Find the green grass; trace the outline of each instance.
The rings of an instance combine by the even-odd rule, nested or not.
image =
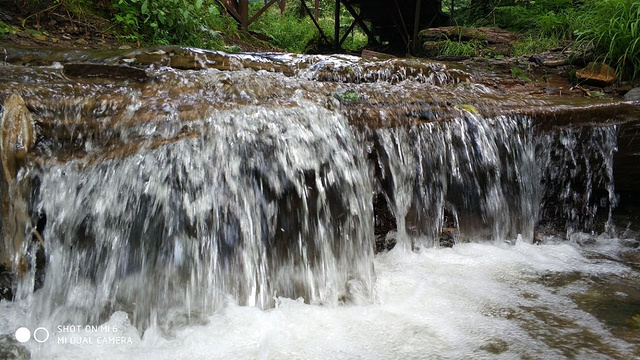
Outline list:
[[[640,74],[640,3],[636,0],[601,0],[589,5],[588,10],[588,16],[583,16],[583,26],[576,31],[577,38],[576,42],[578,46],[590,45],[594,46],[597,61],[608,63],[614,67],[619,75],[626,78],[637,78]]]
[[[483,46],[480,43],[471,41],[469,42],[459,42],[446,39],[440,51],[440,56],[458,56],[473,57],[479,55],[479,49]]]
[[[513,44],[512,56],[517,56],[530,55],[544,51],[550,50],[558,47],[560,43],[559,39],[555,37],[550,37],[529,35],[523,39]]]

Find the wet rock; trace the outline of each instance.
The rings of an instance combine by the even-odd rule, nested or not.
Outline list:
[[[538,54],[532,55],[528,60],[542,66],[554,68],[568,64],[568,56],[563,53],[559,52],[545,52]]]
[[[148,80],[148,75],[144,70],[132,67],[119,65],[90,64],[82,63],[70,63],[64,65],[63,71],[65,75],[73,77],[86,78],[104,78],[118,80],[129,80],[139,82],[144,82]]]
[[[394,248],[397,242],[396,238],[390,237],[385,236],[387,235],[377,235],[375,239],[375,252],[378,253],[385,251],[388,251]]]
[[[15,179],[20,160],[24,159],[27,153],[35,145],[35,134],[33,120],[24,101],[20,95],[13,93],[5,100],[4,107],[4,113],[0,127],[1,136],[0,149],[0,154],[3,170],[4,180]]]
[[[620,126],[618,137],[618,150],[614,155],[614,179],[616,192],[625,192],[630,194],[629,200],[632,200],[638,203],[639,199],[636,193],[640,192],[640,168],[638,165],[640,162],[640,121],[633,121]]]
[[[206,68],[206,67],[196,56],[192,55],[179,55],[175,54],[170,57],[170,66],[177,69],[190,70],[198,70]]]
[[[450,228],[444,227],[442,231],[439,241],[439,245],[442,247],[453,247],[455,243],[456,233],[456,229],[454,228]]]
[[[361,54],[362,59],[379,60],[384,60],[395,59],[396,57],[392,55],[384,53],[374,51],[366,49],[364,49]]]
[[[603,63],[594,63],[590,63],[584,68],[576,71],[576,76],[578,80],[596,86],[606,86],[611,85],[616,82],[617,79],[616,74],[614,69],[608,65]]]
[[[88,45],[88,41],[83,38],[80,38],[76,40],[75,39],[74,44],[80,46],[84,46]]]
[[[36,137],[33,120],[22,97],[14,92],[4,102],[4,112],[0,126],[0,156],[2,164],[2,174],[0,183],[1,199],[0,219],[4,236],[3,241],[0,245],[0,265],[10,268],[11,260],[25,240],[24,231],[28,217],[27,203],[23,198],[23,194],[29,194],[28,184],[24,181],[17,181],[16,177],[19,169],[24,163],[25,158],[34,146]]]
[[[640,101],[640,87],[636,87],[638,88],[634,88],[629,91],[624,95],[623,99],[627,101]]]
[[[23,345],[18,342],[12,334],[0,335],[0,359],[9,360],[26,360],[31,358],[31,354]]]
[[[569,240],[572,241],[581,246],[584,246],[595,245],[597,241],[594,235],[589,234],[585,233],[574,233],[569,236]]]
[[[0,264],[0,300],[7,300],[9,301],[13,299],[12,283],[14,278],[12,273],[6,269]]]
[[[434,57],[439,55],[442,51],[446,43],[446,41],[425,41],[423,45],[423,55],[429,57]]]

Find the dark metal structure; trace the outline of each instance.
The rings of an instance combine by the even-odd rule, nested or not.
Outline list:
[[[336,52],[341,51],[343,43],[352,32],[356,26],[360,27],[367,35],[369,39],[369,47],[395,52],[407,52],[416,53],[419,40],[418,35],[419,30],[423,28],[449,25],[449,15],[442,12],[442,0],[335,0],[335,21],[333,41],[326,35],[318,23],[318,0],[313,0],[315,11],[310,9],[305,0],[300,0],[304,10],[310,17],[319,31],[323,40],[328,44],[332,44]],[[221,0],[227,10],[238,22],[243,30],[248,30],[249,25],[262,15],[268,8],[277,3],[283,13],[285,9],[286,0],[264,0],[264,6],[250,17],[249,10],[249,0]],[[340,19],[342,8],[346,9],[354,19],[350,25],[343,32]]]

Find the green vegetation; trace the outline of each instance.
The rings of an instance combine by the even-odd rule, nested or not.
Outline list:
[[[529,34],[526,38],[513,44],[513,56],[529,55],[556,48],[560,45],[560,40],[555,37],[547,37],[539,35],[537,36]]]
[[[289,2],[285,13],[281,14],[279,9],[275,6],[266,11],[255,23],[251,25],[250,30],[260,33],[270,38],[273,44],[288,51],[299,52],[306,52],[322,41],[321,37],[313,22],[297,2]],[[321,1],[318,23],[327,37],[332,41],[334,29],[334,16],[333,1]],[[367,36],[357,27],[346,39],[342,46],[345,50],[357,50],[363,48],[368,42]],[[353,17],[343,8],[341,14],[341,31],[345,32],[352,21]],[[250,4],[252,12],[257,11],[263,4],[259,2]]]
[[[137,42],[144,45],[165,44],[175,44],[232,51],[241,51],[238,46],[225,46],[224,37],[240,38],[237,24],[217,0],[112,0],[113,22],[119,29],[121,39]],[[250,25],[249,30],[267,36],[273,45],[292,52],[304,52],[312,46],[320,42],[320,37],[316,28],[311,19],[301,11],[299,3],[290,3],[283,15],[277,6],[272,6],[256,21]],[[333,2],[323,1],[319,21],[326,34],[332,34],[333,30],[332,6],[327,6]],[[367,43],[367,38],[361,31],[357,30],[347,38],[343,46],[346,49],[360,49]],[[250,3],[250,14],[254,14],[265,4],[260,1]],[[346,10],[341,16],[343,23],[348,23],[353,20]]]
[[[355,103],[359,101],[360,97],[360,96],[357,92],[350,90],[348,90],[341,93],[339,93],[335,94],[335,97],[340,100],[344,102],[351,102]]]
[[[8,34],[14,33],[15,31],[12,27],[8,25],[1,21],[0,22],[0,39],[4,38],[5,35]]]
[[[601,0],[597,4],[593,4],[588,8],[589,16],[584,18],[583,26],[575,31],[577,38],[577,44],[595,46],[596,60],[611,64],[622,77],[634,78],[640,75],[640,3],[636,0]]]
[[[614,67],[621,78],[640,78],[640,0],[457,0],[453,23],[469,27],[482,26],[493,26],[526,34],[525,38],[515,43],[511,52],[494,51],[480,40],[463,43],[454,39],[442,39],[436,50],[436,54],[448,56],[480,56],[527,55],[572,44],[578,49],[592,52],[596,61],[605,62]],[[33,12],[23,20],[23,29],[0,23],[0,37],[28,28],[25,23],[35,24],[43,13],[55,11],[72,17],[91,24],[94,17],[108,23],[104,28],[117,34],[119,39],[139,45],[174,44],[232,51],[240,51],[243,44],[252,41],[239,30],[237,25],[218,0],[34,0],[26,3]],[[299,2],[288,2],[286,12],[282,15],[278,6],[273,6],[248,27],[250,31],[264,35],[275,46],[292,52],[305,52],[317,50],[325,41],[318,32],[313,22]],[[320,0],[318,23],[332,44],[334,0]],[[367,44],[368,37],[356,26],[342,46],[348,50],[359,50]],[[353,19],[344,6],[340,15],[342,34],[346,31]],[[264,5],[264,1],[252,1],[250,5],[250,15],[254,14]],[[450,2],[444,1],[445,11],[449,10]],[[237,45],[227,46],[226,41]],[[30,34],[36,37],[42,34]]]
[[[113,20],[122,31],[121,38],[132,40],[145,44],[177,44],[207,48],[222,48],[224,43],[220,35],[220,30],[229,28],[232,24],[229,17],[222,16],[217,2],[210,0],[114,0],[112,5],[115,12]]]
[[[472,41],[470,42],[463,42],[453,41],[447,38],[444,42],[440,51],[440,55],[445,56],[458,56],[473,57],[478,55],[478,49],[482,47],[482,43]]]
[[[518,78],[525,81],[526,82],[530,82],[532,81],[526,74],[523,70],[517,67],[513,67],[510,69],[510,73],[513,78]]]
[[[463,0],[458,6],[454,22],[469,26],[493,26],[527,34],[527,38],[515,44],[513,55],[527,55],[557,47],[567,40],[574,41],[577,49],[593,49],[595,60],[611,64],[622,78],[635,78],[640,76],[640,1],[634,0],[473,0]]]

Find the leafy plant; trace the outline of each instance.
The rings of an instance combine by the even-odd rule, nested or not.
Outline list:
[[[226,29],[229,25],[226,17],[221,16],[218,6],[213,0],[117,0],[112,4],[115,11],[113,21],[122,27],[122,38],[140,41],[147,44],[176,44],[200,47],[219,48],[224,45],[217,30]]]
[[[339,93],[335,94],[335,97],[342,101],[347,102],[358,102],[360,98],[360,96],[357,92],[350,90],[348,90],[341,93]]]
[[[11,26],[8,25],[1,21],[0,22],[0,39],[4,38],[5,35],[15,33],[15,29]]]

